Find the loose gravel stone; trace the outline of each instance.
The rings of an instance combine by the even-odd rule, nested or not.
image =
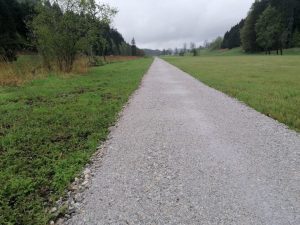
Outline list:
[[[65,220],[64,222],[64,219],[60,218],[59,220],[58,218],[58,222],[57,220],[56,225],[60,225],[64,224]]]
[[[57,211],[57,209],[58,208],[54,207],[52,209],[51,207],[50,213],[53,213]]]
[[[88,168],[86,168],[84,172],[85,176],[86,175],[91,173],[91,170]]]
[[[103,147],[103,154],[99,154],[91,168],[94,175],[90,187],[83,192],[84,198],[80,211],[66,223],[71,225],[152,224],[176,224],[193,225],[197,224],[250,225],[300,225],[300,219],[300,159],[300,136],[283,125],[263,115],[218,91],[208,87],[187,74],[159,59],[155,60],[149,71],[145,76],[141,86],[125,109],[116,127],[111,132],[110,138]],[[92,173],[85,170],[86,174]]]

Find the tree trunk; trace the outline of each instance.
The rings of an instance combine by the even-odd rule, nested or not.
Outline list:
[[[102,56],[104,60],[104,62],[106,62],[106,58],[104,50],[102,53]]]
[[[102,52],[102,56],[104,60],[105,64],[106,62],[106,58],[105,54],[106,48],[103,47]]]
[[[60,57],[57,59],[57,63],[59,71],[63,71],[63,63],[62,65],[63,61]]]
[[[283,49],[281,47],[280,51],[281,57],[283,54]]]

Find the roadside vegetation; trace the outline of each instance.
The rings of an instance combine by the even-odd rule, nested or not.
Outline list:
[[[163,57],[163,58],[206,84],[231,96],[234,97],[266,115],[284,123],[296,131],[300,131],[300,77],[299,56],[285,56],[281,57],[273,56],[256,56],[231,56],[223,57],[219,56],[199,57]]]
[[[6,23],[1,23],[0,30],[0,66],[1,72],[5,69],[7,73],[3,75],[0,72],[0,78],[9,76],[18,77],[22,71],[18,71],[19,67],[15,68],[16,61],[19,61],[18,56],[25,52],[31,55],[38,55],[39,59],[39,66],[27,64],[26,75],[28,70],[33,71],[27,76],[34,76],[49,72],[56,72],[69,73],[74,72],[74,67],[79,64],[87,60],[89,66],[103,65],[102,61],[106,62],[107,56],[144,56],[143,51],[138,48],[133,37],[131,44],[126,43],[121,34],[115,29],[111,28],[111,20],[118,11],[106,4],[99,4],[94,0],[86,0],[88,1],[77,0],[0,0],[0,17],[5,19]],[[101,55],[102,60],[98,60]]]
[[[50,71],[43,66],[43,61],[41,56],[35,54],[28,55],[18,55],[17,60],[9,63],[0,60],[0,86],[20,86],[29,81],[36,79],[44,78],[53,75],[65,77],[70,75],[71,76],[75,74],[80,74],[85,75],[89,70],[91,62],[92,63],[98,66],[103,66],[107,64],[131,60],[139,59],[142,57],[136,56],[106,56],[104,61],[103,57],[98,56],[94,56],[92,59],[86,56],[77,57],[74,62],[74,64],[70,73],[61,72],[58,68],[54,68]]]
[[[152,58],[143,58],[144,53],[136,45],[134,37],[130,44],[126,42],[120,33],[111,27],[111,20],[118,11],[106,4],[99,4],[94,0],[0,0],[0,155],[0,224],[17,224],[21,225],[42,224],[48,224],[50,219],[54,219],[49,211],[57,199],[63,196],[70,183],[89,160],[96,148],[106,137],[118,114],[130,95],[138,86],[142,77],[152,62]]]
[[[0,224],[45,224],[50,220],[48,211],[54,201],[63,194],[68,185],[87,162],[102,140],[103,142],[109,132],[108,128],[115,122],[118,114],[130,95],[138,86],[144,74],[153,60],[148,58],[123,62],[119,62],[93,68],[85,75],[71,75],[64,77],[53,75],[43,79],[37,79],[26,84],[21,87],[0,87],[0,181]]]
[[[203,49],[198,53],[199,55],[197,56],[261,56],[266,54],[263,52],[258,52],[248,53],[244,51],[241,47],[235,47],[237,48],[227,49],[217,49],[215,50]],[[294,55],[300,55],[300,48],[289,48],[291,49],[286,49],[284,50],[284,54],[289,56]],[[271,51],[270,50],[270,55],[277,55],[277,51],[275,50]],[[186,56],[192,56],[191,54],[187,54]]]

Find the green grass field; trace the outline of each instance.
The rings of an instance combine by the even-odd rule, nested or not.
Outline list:
[[[296,131],[300,131],[300,56],[257,56],[253,55],[249,56],[243,56],[222,56],[178,57],[162,57],[167,61],[173,64],[208,85],[242,101],[257,110],[287,125]]]
[[[237,48],[230,49],[227,49],[214,50],[212,51],[208,49],[204,49],[200,50],[200,56],[240,56],[259,55],[265,55],[265,53],[264,52],[254,53],[245,53],[241,47]],[[289,49],[285,49],[283,52],[284,55],[289,55],[287,56],[294,55],[300,55],[300,48],[291,48]],[[272,55],[276,55],[276,51],[272,51],[271,53]]]
[[[123,105],[127,102],[128,98],[138,86],[142,77],[152,62],[151,57],[127,62],[121,62],[91,69],[87,75],[76,75],[67,77],[51,76],[47,78],[32,81],[20,87],[0,87],[0,201],[0,224],[46,224],[50,217],[45,211],[57,198],[63,194],[65,189],[88,161],[101,141],[105,140],[109,131],[108,129],[115,121]]]

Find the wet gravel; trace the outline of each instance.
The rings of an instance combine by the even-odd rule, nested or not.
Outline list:
[[[300,135],[288,129],[283,125],[263,115],[222,93],[210,88],[171,65],[159,59],[155,59],[140,88],[131,99],[129,105],[125,108],[117,125],[104,146],[104,156],[91,168],[93,175],[89,188],[84,191],[84,199],[78,211],[66,224],[75,225],[112,224],[116,225],[141,224],[176,224],[193,225],[200,224],[261,225],[300,225]]]

